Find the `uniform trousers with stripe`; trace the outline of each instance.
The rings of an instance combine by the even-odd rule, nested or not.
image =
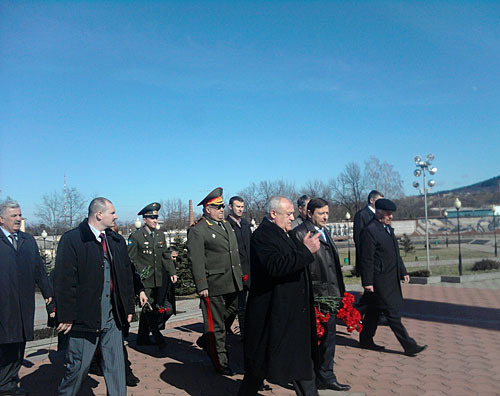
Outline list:
[[[82,381],[87,376],[93,356],[98,345],[101,347],[102,360],[101,364],[108,393],[111,396],[126,396],[125,366],[124,361],[122,332],[117,327],[114,319],[111,315],[105,326],[99,334],[93,334],[86,332],[71,332],[66,357],[66,367],[63,379],[58,389],[57,395],[62,396],[72,396],[77,394],[80,388]]]
[[[202,311],[204,323],[204,337],[208,347],[208,352],[215,366],[219,365],[220,368],[228,366],[228,360],[226,346],[226,333],[225,322],[229,316],[233,315],[238,310],[238,292],[231,293],[218,296],[209,296],[200,300],[200,307]]]

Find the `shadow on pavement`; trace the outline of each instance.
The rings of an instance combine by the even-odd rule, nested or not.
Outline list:
[[[62,378],[64,371],[64,361],[65,351],[58,352],[54,351],[49,351],[49,357],[50,363],[42,365],[36,371],[21,378],[21,386],[30,392],[30,396],[44,396],[56,394],[57,388]],[[88,376],[83,382],[78,396],[95,396],[93,389],[98,386],[98,382]],[[27,356],[27,357],[39,355],[42,351],[37,351]]]

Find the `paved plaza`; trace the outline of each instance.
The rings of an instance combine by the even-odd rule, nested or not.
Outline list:
[[[343,326],[338,326],[336,361],[336,373],[340,382],[352,385],[351,392],[320,391],[320,395],[362,395],[373,396],[402,395],[406,396],[419,395],[433,396],[444,395],[500,395],[500,279],[458,284],[404,285],[403,290],[406,301],[402,319],[412,337],[430,347],[414,358],[403,355],[401,347],[388,327],[379,327],[375,341],[387,347],[384,353],[359,349],[356,334],[348,334]],[[168,344],[164,353],[160,353],[153,347],[136,347],[133,333],[130,338],[129,353],[134,373],[142,380],[137,387],[128,388],[128,395],[179,395],[212,396],[236,395],[242,376],[242,344],[237,336],[229,336],[229,352],[231,364],[239,374],[232,377],[217,376],[205,354],[194,344],[202,329],[201,315],[196,300],[181,300],[179,305],[181,313],[169,321],[164,332]],[[57,337],[29,343],[24,366],[21,371],[21,385],[35,396],[53,395],[61,378],[63,367],[63,356],[55,350]],[[84,382],[80,395],[106,395],[103,378],[92,375]],[[267,383],[259,395],[295,395],[291,387]]]

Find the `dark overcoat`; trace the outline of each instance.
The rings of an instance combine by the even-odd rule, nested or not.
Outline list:
[[[0,231],[0,344],[21,342],[33,340],[34,331],[35,287],[35,282],[40,289],[44,298],[53,297],[53,292],[45,270],[44,264],[40,256],[38,247],[34,238],[29,234],[18,231],[18,246],[17,251],[1,229]]]
[[[104,285],[104,254],[102,246],[97,240],[89,226],[86,219],[78,227],[67,232],[61,237],[58,247],[54,277],[54,288],[56,300],[56,310],[59,322],[73,322],[72,330],[96,333],[101,330],[101,298]],[[135,313],[133,273],[127,250],[127,246],[122,236],[111,230],[106,228],[106,240],[112,256],[112,262],[111,266],[113,285],[112,302],[116,320],[119,328],[128,325],[127,315]]]
[[[247,275],[246,279],[243,283],[245,288],[248,289],[251,283],[250,264],[250,240],[252,232],[248,221],[243,218],[240,219],[240,226],[231,216],[227,216],[226,220],[230,223],[235,233],[237,239],[239,255],[240,259],[240,263],[242,270],[244,276]]]
[[[361,244],[360,240],[361,232],[366,226],[375,216],[373,212],[368,205],[362,209],[357,212],[354,217],[353,224],[353,239],[355,244],[356,258],[356,269],[359,276],[361,269]]]
[[[323,296],[343,297],[345,291],[345,287],[339,258],[337,248],[329,234],[325,229],[326,241],[320,236],[320,249],[314,255],[315,261],[309,265],[314,296],[325,297]],[[311,221],[306,220],[290,232],[298,241],[302,241],[307,233],[310,232],[311,236],[318,232]]]
[[[361,262],[361,268],[362,286],[368,286],[373,285],[376,299],[374,304],[382,309],[387,308],[401,308],[403,301],[401,286],[401,281],[407,273],[405,266],[400,255],[398,243],[394,233],[393,228],[389,226],[390,234],[384,227],[375,217],[361,232],[361,247],[362,251]]]
[[[251,238],[251,266],[252,280],[247,303],[245,322],[244,354],[245,370],[258,377],[280,382],[286,381],[311,379],[313,370],[312,361],[315,357],[317,343],[316,337],[312,290],[309,275],[308,265],[313,262],[314,257],[306,247],[267,219],[264,219]]]
[[[218,296],[234,292],[243,290],[242,279],[243,276],[240,264],[237,240],[233,229],[227,221],[223,219],[224,229],[213,220],[203,216],[197,223],[188,229],[187,237],[188,261],[191,269],[197,292],[208,289],[210,296]]]

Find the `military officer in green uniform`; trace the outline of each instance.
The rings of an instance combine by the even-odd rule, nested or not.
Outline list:
[[[173,284],[177,281],[177,277],[175,268],[170,256],[170,252],[167,246],[164,233],[157,230],[158,220],[158,212],[162,206],[158,203],[154,202],[143,208],[138,214],[143,216],[144,225],[129,237],[128,246],[129,255],[137,270],[144,285],[149,304],[146,304],[140,315],[137,342],[138,345],[147,345],[151,344],[148,334],[152,333],[156,344],[163,348],[165,341],[161,333],[158,328],[158,320],[156,312],[163,302],[157,300],[162,284],[168,280],[162,278],[162,266],[166,270]]]
[[[192,272],[197,291],[200,297],[200,307],[202,311],[204,323],[204,334],[198,339],[197,344],[207,352],[216,370],[222,375],[232,375],[233,372],[228,363],[226,347],[226,339],[225,320],[237,310],[237,293],[243,289],[242,280],[242,272],[239,259],[238,245],[235,233],[231,226],[224,218],[224,202],[222,197],[223,191],[220,186],[207,195],[197,206],[203,205],[203,217],[195,224],[189,228],[187,236],[188,259]]]

